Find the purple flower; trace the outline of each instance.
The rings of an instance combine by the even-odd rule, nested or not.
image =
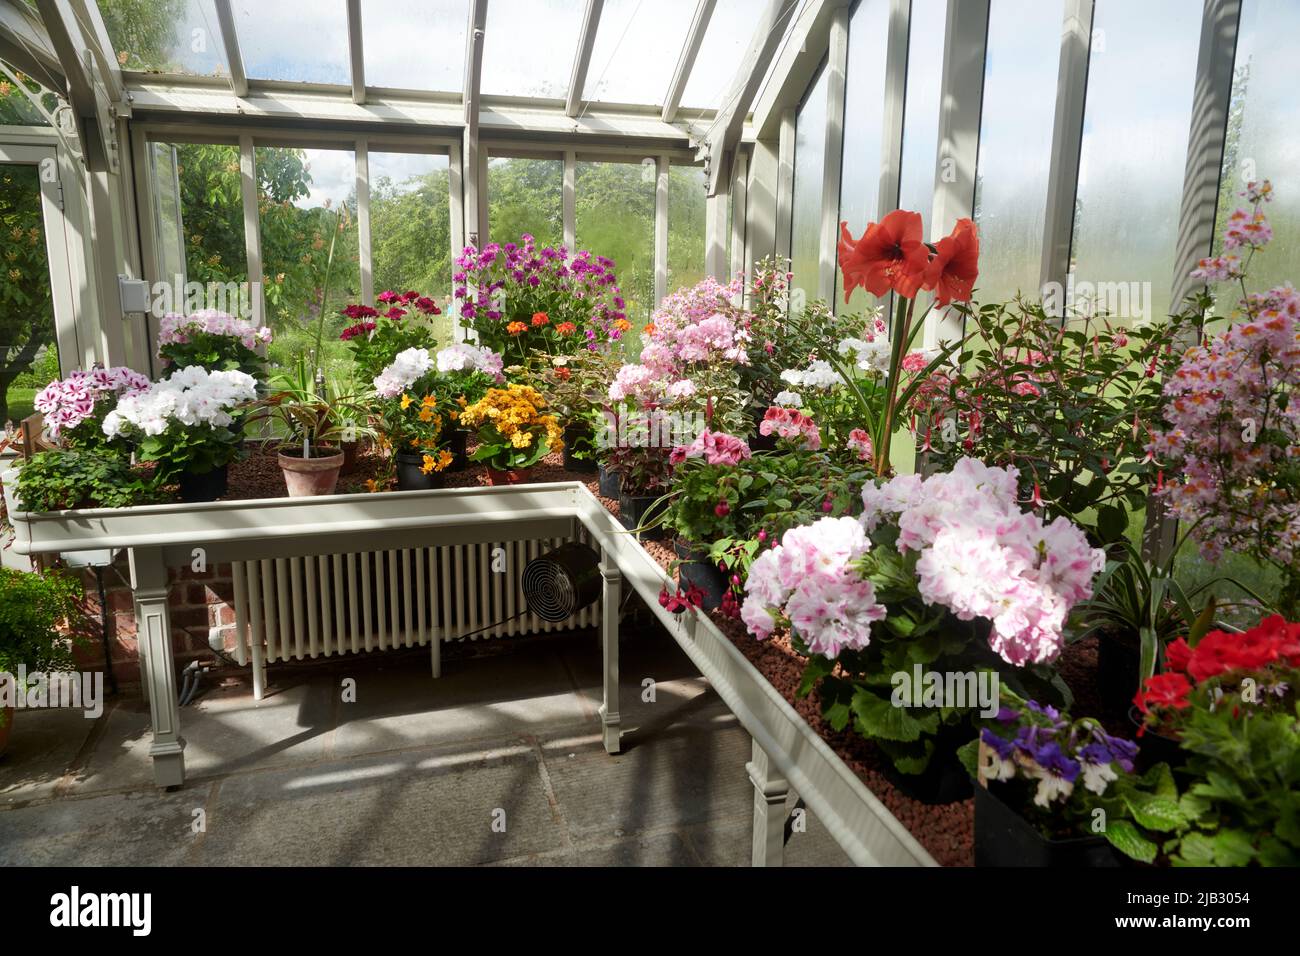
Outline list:
[[[1070,783],[1076,779],[1080,771],[1080,764],[1064,754],[1059,745],[1054,741],[1050,741],[1040,747],[1033,755],[1035,761],[1044,771],[1053,776]]]
[[[996,752],[1001,759],[1010,760],[1015,750],[1015,746],[1012,741],[1005,739],[994,734],[986,728],[981,731],[981,740]]]

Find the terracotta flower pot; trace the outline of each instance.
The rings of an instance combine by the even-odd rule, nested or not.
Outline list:
[[[486,471],[488,484],[493,486],[502,485],[511,485],[529,482],[533,468],[529,467],[517,469],[499,470],[488,467]]]
[[[277,457],[283,471],[289,497],[305,497],[329,495],[334,493],[345,456],[343,450],[324,448],[329,454],[304,459],[297,448],[298,454],[287,454],[283,449]]]

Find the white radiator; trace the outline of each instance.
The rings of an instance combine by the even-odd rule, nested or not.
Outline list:
[[[600,601],[562,623],[549,623],[525,612],[520,584],[524,567],[532,559],[563,543],[560,539],[490,544],[462,545],[233,562],[232,569],[236,631],[235,656],[241,666],[263,655],[252,653],[255,645],[264,652],[265,662],[308,659],[341,654],[411,648],[439,641],[532,634],[600,625]]]

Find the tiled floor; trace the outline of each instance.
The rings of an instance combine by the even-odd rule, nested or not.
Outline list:
[[[599,649],[594,635],[553,636],[510,647],[504,653],[444,660],[443,678],[432,680],[425,653],[349,660],[272,672],[271,693],[259,704],[246,684],[211,691],[181,712],[188,777],[185,788],[168,794],[152,786],[147,709],[137,697],[114,702],[97,721],[68,711],[19,711],[9,754],[0,760],[0,864],[419,865],[748,865],[753,791],[744,770],[750,739],[670,638],[657,631],[627,637],[622,650],[624,753],[610,757],[601,747],[596,709],[600,700]],[[786,851],[788,864],[846,864],[845,855],[810,818],[807,832],[794,834]],[[343,702],[344,679],[356,680],[356,702]],[[643,687],[646,677],[653,681],[653,701]]]

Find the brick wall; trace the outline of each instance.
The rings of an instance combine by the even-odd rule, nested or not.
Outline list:
[[[169,571],[172,639],[174,654],[179,665],[194,659],[211,657],[210,640],[229,651],[234,648],[235,622],[231,568],[227,563],[197,573],[187,568]],[[138,645],[128,565],[124,554],[114,566],[104,570],[106,598],[109,611],[109,644],[115,677],[127,683],[139,680]],[[104,657],[101,636],[99,599],[94,573],[82,571],[84,594],[82,619],[74,623],[74,631],[82,640],[74,653],[78,666],[88,669],[102,669]]]

